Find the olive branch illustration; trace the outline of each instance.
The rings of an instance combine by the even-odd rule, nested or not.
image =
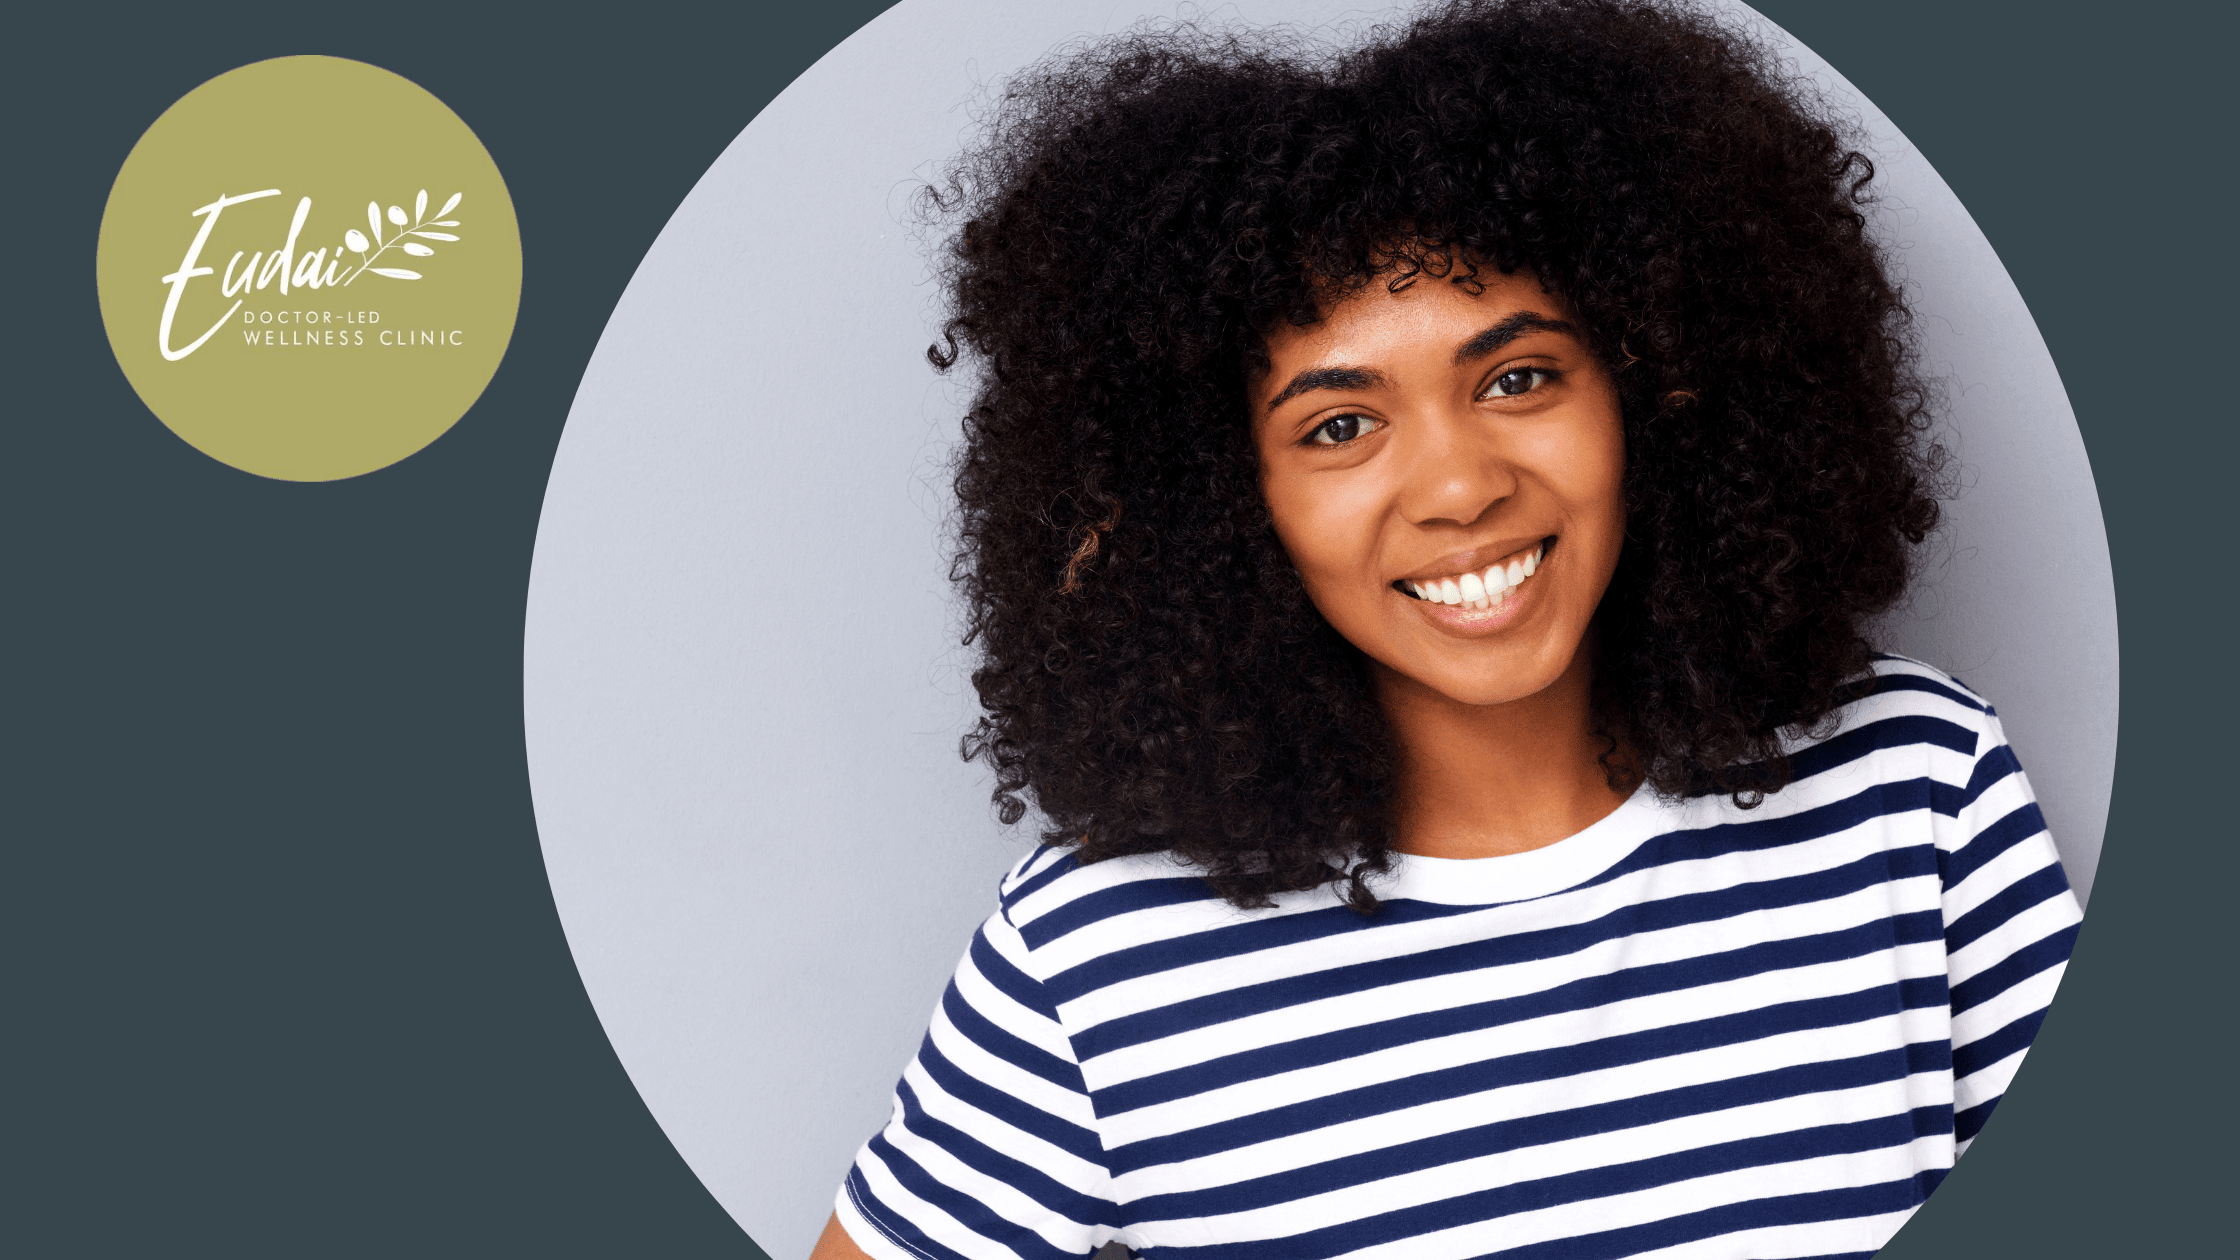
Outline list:
[[[383,232],[383,212],[378,201],[368,203],[368,224],[372,233],[371,238],[353,228],[346,231],[344,239],[345,247],[360,254],[361,262],[341,283],[345,287],[366,271],[392,279],[413,280],[423,278],[420,272],[398,267],[381,267],[372,265],[393,247],[412,257],[427,257],[433,255],[433,248],[416,240],[408,241],[407,236],[442,242],[456,242],[461,238],[448,232],[426,230],[432,228],[456,228],[458,220],[446,218],[462,200],[464,193],[455,193],[436,211],[432,221],[427,214],[429,193],[424,188],[418,192],[410,222],[401,206],[391,204],[386,213],[388,222],[396,231],[385,239]]]

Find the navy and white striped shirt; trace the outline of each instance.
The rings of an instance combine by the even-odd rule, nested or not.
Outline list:
[[[892,1122],[862,1149],[836,1200],[840,1220],[858,1246],[880,1260],[1057,1260],[1116,1241],[1155,1260],[1701,1257],[1740,1260],[1872,1255],[1933,1189],[1984,1122],[2031,1042],[2065,965],[2080,914],[2031,793],[1989,705],[1935,668],[1885,657],[1876,693],[1849,706],[1836,733],[1793,752],[1794,783],[1747,812],[1720,795],[1664,802],[1645,790],[1584,832],[1532,852],[1469,861],[1400,856],[1373,918],[1342,907],[1331,890],[1282,896],[1272,910],[1238,911],[1164,855],[1081,864],[1063,850],[1038,851],[1003,880],[1000,907],[974,938],[896,1095]]]

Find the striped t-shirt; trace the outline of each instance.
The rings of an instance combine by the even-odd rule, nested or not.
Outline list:
[[[1739,1260],[1872,1255],[1930,1193],[1985,1121],[2034,1036],[2066,962],[2080,914],[2028,786],[1986,702],[1933,667],[1885,657],[1876,693],[1849,706],[1836,733],[1793,752],[1793,784],[1747,811],[1721,795],[1666,802],[1644,791],[1583,832],[1536,851],[1467,861],[1400,856],[1369,918],[1340,905],[1331,889],[1281,896],[1273,909],[1237,910],[1164,855],[1081,864],[1062,849],[1036,852],[1008,874],[896,1091],[892,1121],[862,1149],[837,1198],[838,1218],[859,1247],[880,1260],[1055,1260],[1117,1241],[1152,1260],[1700,1257]]]

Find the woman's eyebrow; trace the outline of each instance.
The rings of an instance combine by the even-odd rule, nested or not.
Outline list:
[[[1543,331],[1577,335],[1575,326],[1566,321],[1553,319],[1531,311],[1522,311],[1511,315],[1475,335],[1459,347],[1455,356],[1456,365],[1464,364],[1492,353],[1528,332]]]
[[[1298,374],[1265,405],[1269,412],[1285,402],[1303,393],[1320,389],[1358,389],[1379,388],[1385,385],[1385,378],[1373,369],[1343,366],[1309,368]]]

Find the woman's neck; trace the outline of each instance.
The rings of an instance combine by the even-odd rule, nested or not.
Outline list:
[[[1580,832],[1614,811],[1627,798],[1628,789],[1611,787],[1600,756],[1610,745],[1593,731],[1589,652],[1584,644],[1569,667],[1547,689],[1523,699],[1489,706],[1463,704],[1383,667],[1375,667],[1380,701],[1399,745],[1400,767],[1395,814],[1397,850],[1417,855],[1446,858],[1477,858],[1517,853],[1543,847]]]

